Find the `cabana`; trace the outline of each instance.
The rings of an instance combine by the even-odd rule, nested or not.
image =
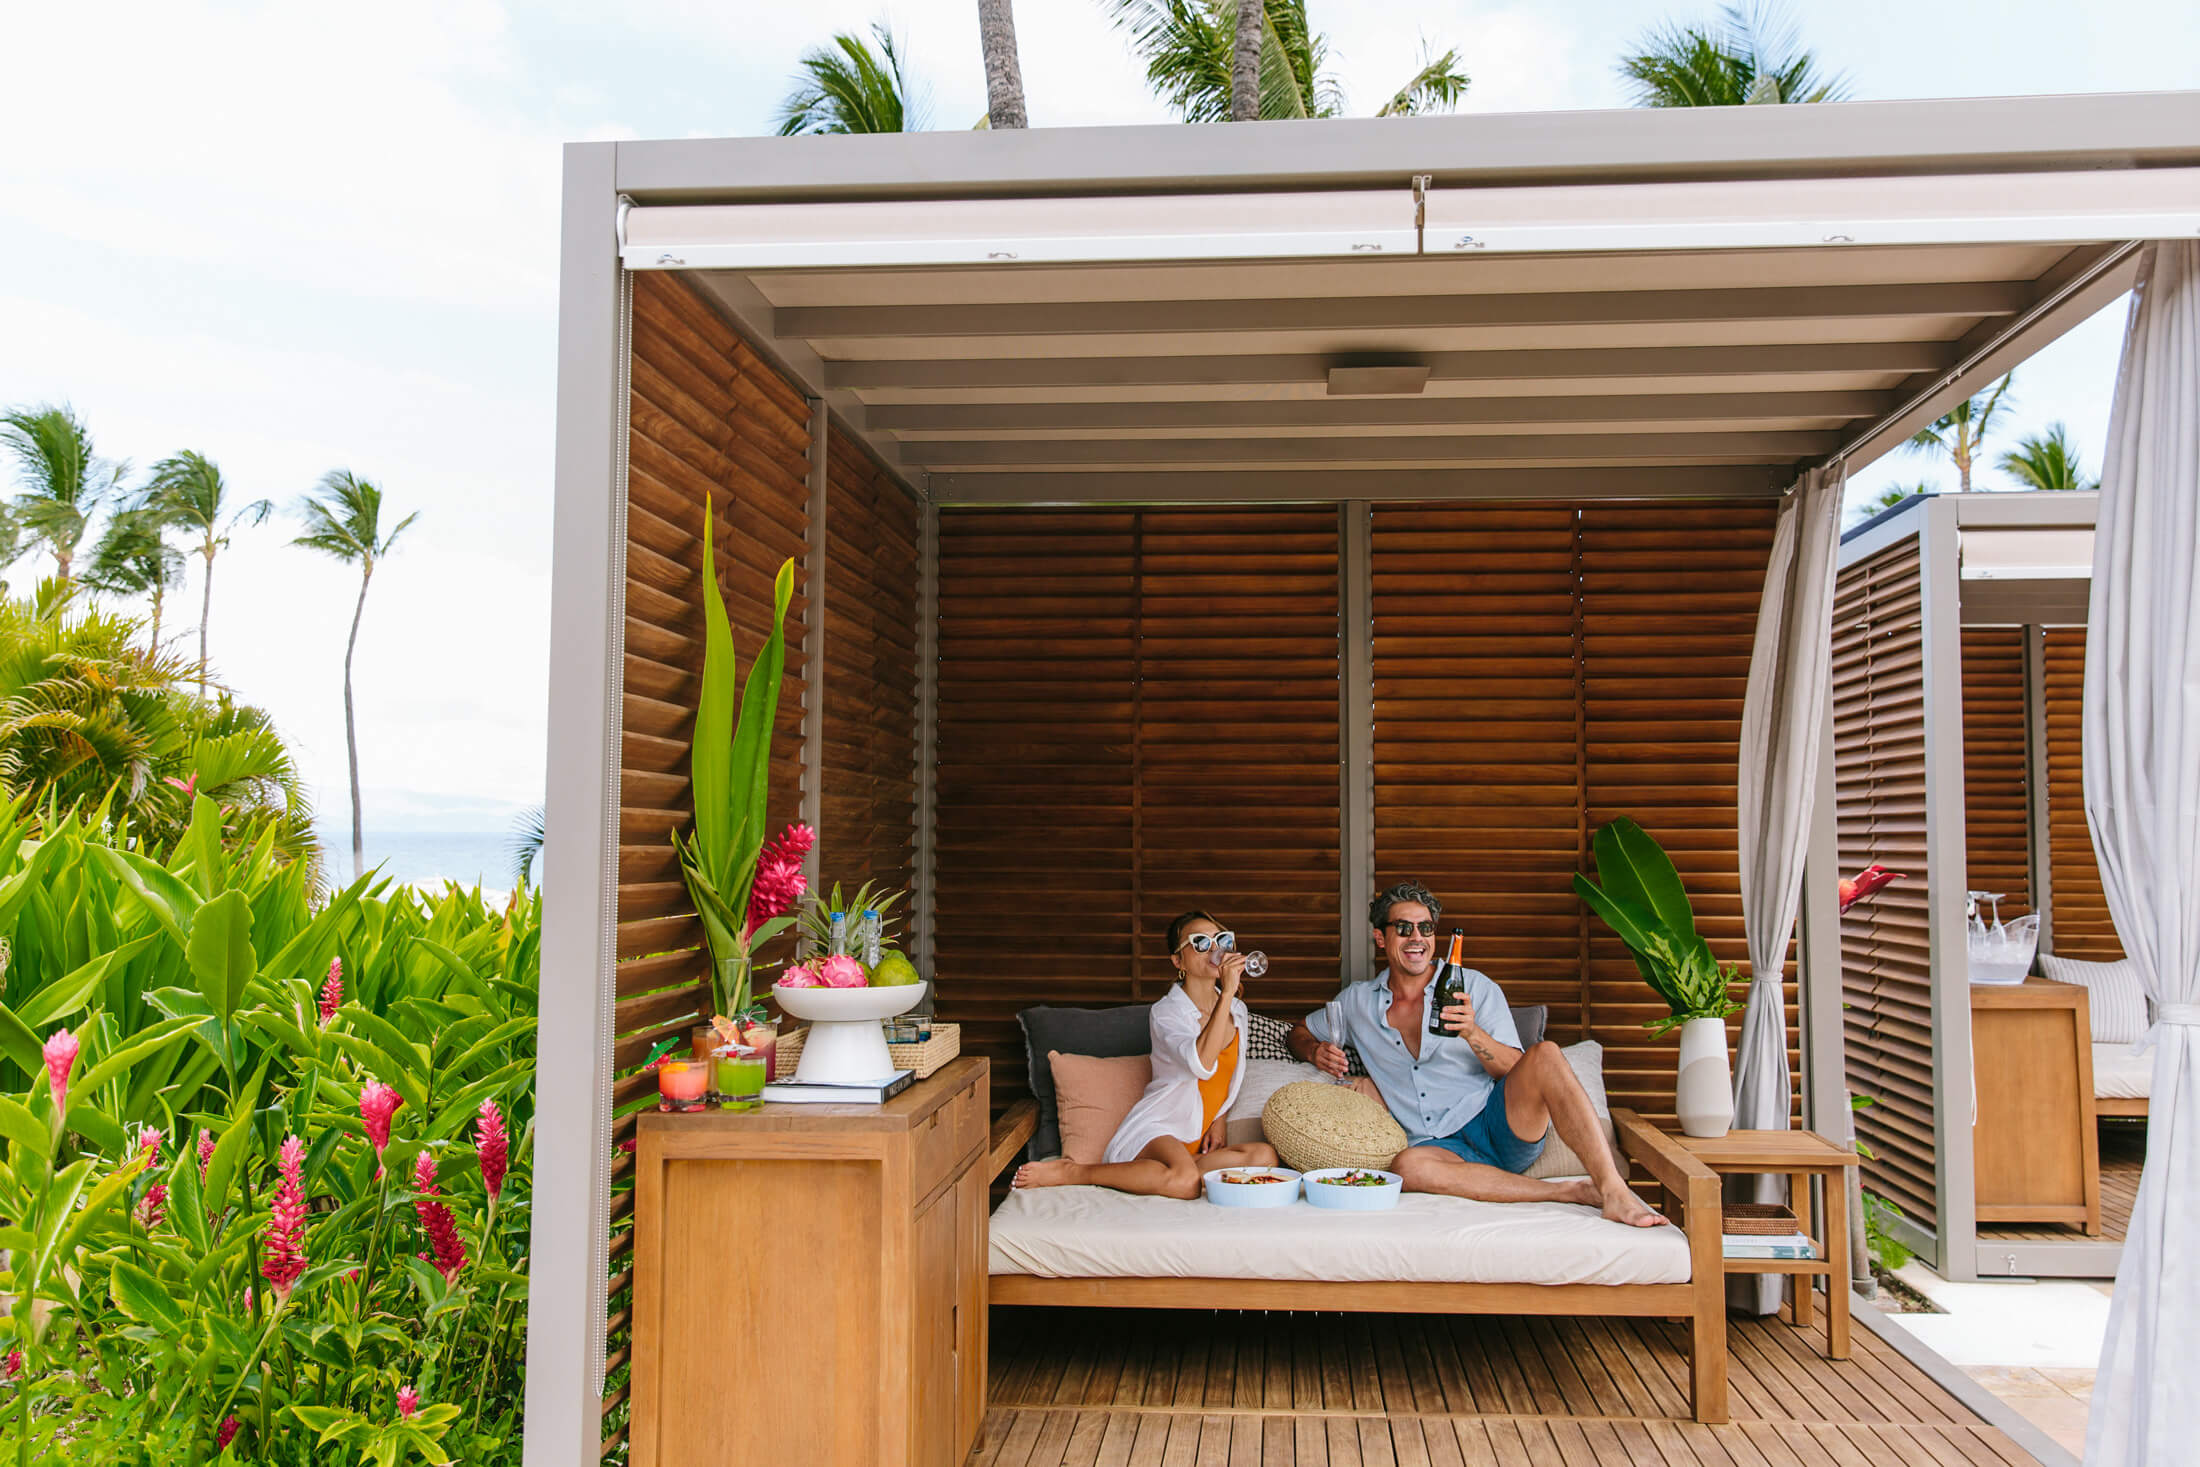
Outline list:
[[[1856,1123],[1871,1152],[1864,1185],[1904,1210],[1892,1227],[1944,1275],[2113,1277],[2138,1186],[2149,1063],[2129,1056],[2133,1035],[2100,1045],[2070,1025],[2081,1013],[2068,989],[1974,987],[1967,979],[1966,892],[1995,892],[2004,922],[2037,915],[2039,953],[2099,963],[2122,959],[2082,806],[2081,707],[2097,493],[1972,494],[1908,499],[1843,536],[1835,613],[1835,761],[1844,870],[1879,863],[1907,877],[1847,914],[1842,926],[1847,1058],[1852,1088],[1873,1100]],[[1973,1005],[1990,1032],[1974,1053]]]
[[[1742,1065],[1752,1113],[1837,1132],[1845,1109],[1832,772],[1808,735],[1827,714],[1822,633],[1839,480],[2130,287],[2141,240],[2200,227],[2200,104],[2167,95],[1650,113],[574,145],[566,169],[540,1116],[529,1379],[529,1463],[579,1464],[622,1450],[630,1354],[660,1316],[634,1297],[633,1066],[704,1003],[699,935],[665,837],[689,818],[685,765],[700,657],[701,505],[720,514],[719,575],[745,659],[761,638],[765,577],[786,557],[801,568],[772,780],[776,816],[816,820],[823,877],[910,885],[915,955],[1004,1112],[1025,1089],[1018,1009],[1149,1001],[1165,987],[1159,926],[1193,901],[1216,902],[1276,960],[1255,1007],[1301,1013],[1371,968],[1363,918],[1375,873],[1417,873],[1450,898],[1477,962],[1564,1038],[1600,1040],[1610,1102],[1671,1125],[1674,1047],[1644,1034],[1656,1001],[1567,890],[1597,824],[1630,814],[1671,849],[1722,959],[1762,958]],[[1167,1350],[1201,1349],[1199,1388],[1093,1312],[997,1310],[989,1432],[1093,1462],[1120,1426],[1235,1403],[1271,1460],[1321,1460],[1291,1415],[1384,1443],[1438,1428],[1485,1452],[1494,1429],[1571,1463],[1637,1442],[1722,1461],[1725,1425],[1683,1439],[1691,1337],[1656,1321],[1414,1329],[1410,1346],[1378,1315],[1308,1340],[1298,1376],[1249,1370],[1259,1316],[1194,1316],[1166,1327]],[[1784,1326],[1734,1322],[1733,1400],[1810,1461],[1839,1461],[1858,1431],[1889,1461],[2053,1450],[1934,1360],[1871,1333],[1847,1362],[1800,1352]],[[1443,1339],[1414,1400],[1376,1386],[1377,1361]],[[687,1419],[731,1405],[671,1402]]]

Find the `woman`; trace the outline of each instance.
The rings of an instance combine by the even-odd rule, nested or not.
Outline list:
[[[1137,1194],[1192,1199],[1200,1195],[1202,1174],[1225,1167],[1275,1166],[1278,1155],[1265,1143],[1226,1145],[1226,1115],[1242,1083],[1247,1009],[1237,997],[1246,959],[1235,950],[1235,936],[1204,911],[1183,913],[1169,926],[1168,939],[1179,982],[1152,1006],[1149,1020],[1153,1078],[1112,1139],[1101,1164],[1091,1165],[1060,1159],[1024,1164],[1013,1179],[1017,1188],[1086,1184]]]

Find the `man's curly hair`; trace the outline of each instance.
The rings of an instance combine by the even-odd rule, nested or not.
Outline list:
[[[1432,921],[1440,919],[1443,911],[1441,900],[1417,879],[1406,879],[1392,884],[1377,893],[1370,902],[1369,915],[1371,927],[1380,929],[1388,925],[1390,909],[1398,903],[1409,902],[1419,903],[1428,909]]]

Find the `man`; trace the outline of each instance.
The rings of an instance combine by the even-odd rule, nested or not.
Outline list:
[[[1345,1043],[1356,1048],[1380,1098],[1407,1132],[1411,1143],[1392,1163],[1407,1189],[1491,1201],[1559,1201],[1598,1206],[1609,1220],[1644,1228],[1668,1223],[1629,1189],[1591,1102],[1555,1043],[1541,1042],[1523,1051],[1503,993],[1480,971],[1466,970],[1467,1001],[1441,1010],[1446,1036],[1428,1033],[1441,903],[1423,884],[1406,880],[1380,892],[1369,905],[1373,936],[1388,964],[1373,980],[1351,985],[1341,994],[1345,1033],[1331,1033],[1325,1013],[1317,1012],[1293,1027],[1289,1042],[1294,1053],[1340,1079],[1346,1072]],[[1590,1171],[1587,1180],[1542,1181],[1520,1175],[1540,1156],[1547,1132],[1554,1127]]]

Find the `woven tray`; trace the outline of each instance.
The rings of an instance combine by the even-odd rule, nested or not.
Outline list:
[[[934,1022],[930,1039],[921,1043],[895,1043],[888,1046],[892,1062],[897,1069],[909,1069],[920,1079],[927,1078],[960,1054],[960,1031],[958,1023]],[[806,1029],[781,1034],[776,1046],[775,1075],[782,1078],[791,1077],[798,1063],[806,1036]]]
[[[1741,1235],[1785,1236],[1801,1231],[1797,1218],[1788,1207],[1776,1204],[1731,1203],[1723,1206],[1722,1228],[1726,1234]]]

